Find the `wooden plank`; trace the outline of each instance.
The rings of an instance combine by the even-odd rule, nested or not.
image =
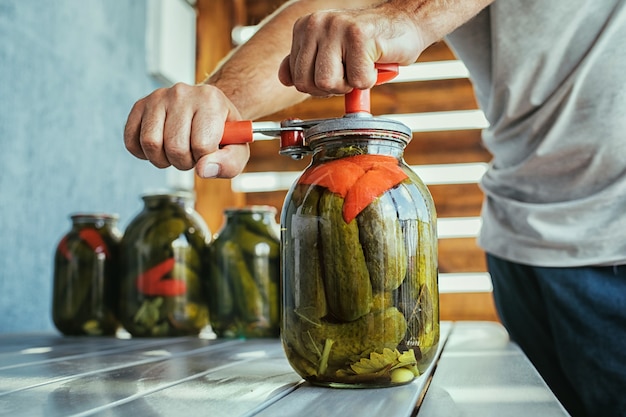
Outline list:
[[[492,293],[447,293],[445,294],[440,294],[440,320],[445,321],[473,320],[480,321],[500,321],[496,311]]]
[[[444,41],[440,41],[433,44],[426,49],[420,56],[416,62],[440,61],[451,60],[456,60],[457,58],[452,51]]]
[[[281,5],[287,1],[285,0],[245,0],[246,7],[247,11],[247,21],[244,23],[247,25],[255,25],[259,23],[267,16],[276,10]]]
[[[371,91],[372,114],[414,113],[440,111],[469,110],[478,108],[471,82],[466,78],[451,79],[383,84],[375,87]]]
[[[479,184],[447,184],[443,185],[430,185],[428,188],[433,198],[438,217],[471,217],[478,216],[481,210],[483,199],[483,194],[478,185]]]
[[[453,238],[449,239],[439,239],[438,255],[439,273],[487,272],[487,268],[484,251],[476,245],[476,238]]]
[[[211,409],[211,416],[245,415],[266,403],[282,397],[300,383],[301,379],[290,367],[278,340],[267,339],[243,342],[239,340],[204,340],[197,337],[161,339],[159,344],[147,350],[143,341],[125,341],[132,349],[103,351],[98,354],[91,354],[86,346],[83,355],[75,355],[64,361],[46,361],[13,369],[0,370],[0,389],[4,415],[62,415],[91,414],[150,416],[157,410],[159,415],[180,416],[183,409],[190,415],[202,414],[201,410]],[[130,385],[123,381],[134,381]]]
[[[451,163],[486,162],[491,160],[491,155],[481,142],[481,131],[477,129],[475,130],[464,130],[446,131],[424,132],[414,133],[411,141],[405,150],[404,155],[405,161],[410,165],[442,164]]]

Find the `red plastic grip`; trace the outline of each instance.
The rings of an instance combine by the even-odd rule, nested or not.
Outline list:
[[[399,71],[399,65],[396,63],[392,63],[386,64],[378,63],[374,67],[378,70],[378,74],[376,84],[377,85],[385,83],[393,79],[398,75]]]
[[[224,131],[222,139],[220,143],[221,145],[240,144],[249,143],[253,141],[253,126],[251,120],[242,120],[240,121],[234,121],[226,122],[224,126]]]
[[[361,90],[355,89],[345,95],[345,110],[346,114],[363,112],[370,113],[371,106],[370,103],[370,89]],[[382,84],[391,80],[397,76],[399,71],[399,66],[395,63],[386,64],[376,63],[375,67],[378,71],[377,79],[375,85]]]

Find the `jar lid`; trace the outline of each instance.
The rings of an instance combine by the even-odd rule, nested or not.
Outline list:
[[[119,219],[119,215],[114,213],[102,213],[96,212],[92,213],[88,212],[78,212],[70,214],[70,219],[75,223],[89,223],[101,221],[116,221]]]
[[[244,214],[261,213],[265,213],[276,214],[278,210],[274,207],[269,205],[246,205],[248,206],[227,208],[223,211],[227,214],[232,214],[239,213]]]
[[[360,137],[368,139],[384,139],[402,142],[404,145],[408,144],[412,137],[412,132],[410,128],[403,123],[393,120],[384,118],[374,117],[368,114],[360,113],[348,114],[342,118],[330,119],[325,120],[305,130],[306,141],[311,147],[315,147],[322,139],[330,139],[340,137]]]
[[[191,191],[179,190],[159,190],[147,192],[141,195],[141,198],[145,200],[148,199],[157,199],[161,198],[180,199],[191,201],[195,200],[195,193]]]

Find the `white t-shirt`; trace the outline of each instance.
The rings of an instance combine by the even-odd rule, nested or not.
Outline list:
[[[478,101],[491,126],[483,131],[484,144],[495,157],[481,183],[486,196],[483,208],[483,224],[478,243],[488,252],[516,262],[540,266],[570,266],[626,264],[626,0],[496,0],[493,4],[447,38],[447,42],[469,69]]]

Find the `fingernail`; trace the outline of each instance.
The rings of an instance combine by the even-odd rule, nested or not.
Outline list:
[[[204,166],[202,174],[203,179],[204,178],[212,178],[217,177],[220,168],[218,164],[213,163],[209,163]]]

